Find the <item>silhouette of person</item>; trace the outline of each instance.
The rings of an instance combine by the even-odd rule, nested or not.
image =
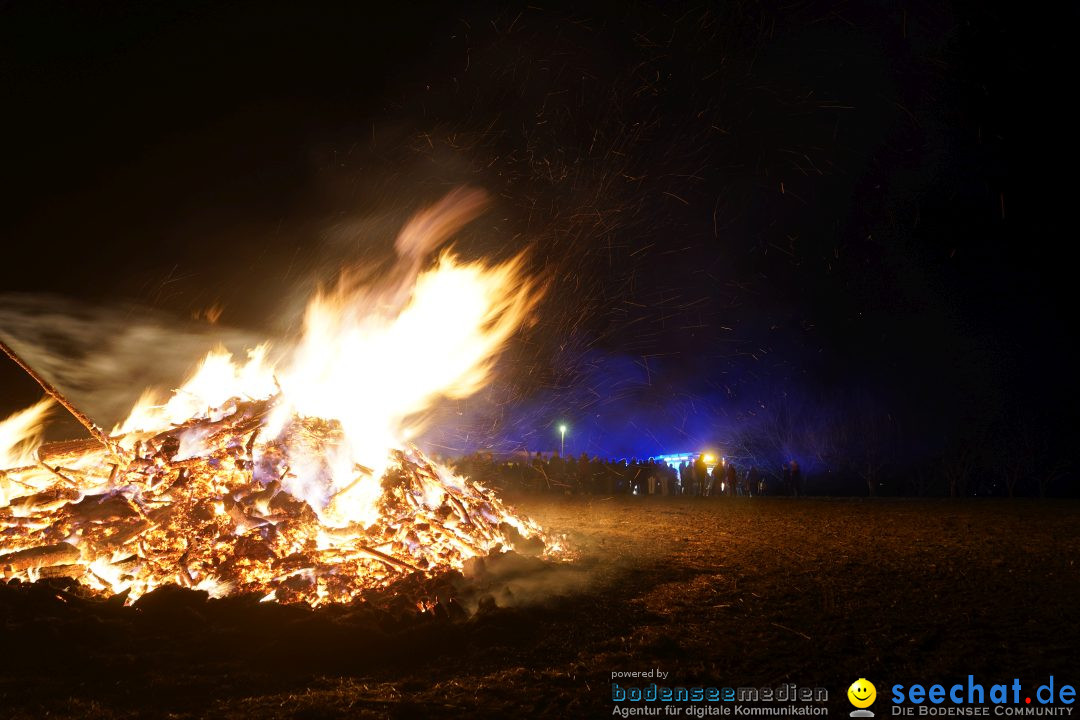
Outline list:
[[[760,495],[764,494],[763,489],[762,477],[758,470],[752,465],[747,474],[747,487],[748,493]]]
[[[790,463],[790,474],[793,493],[796,498],[803,494],[802,487],[802,475],[798,464],[794,459]]]
[[[708,480],[708,472],[707,465],[703,456],[699,454],[693,464],[693,472],[697,487],[698,494],[704,494],[706,488],[706,484]]]

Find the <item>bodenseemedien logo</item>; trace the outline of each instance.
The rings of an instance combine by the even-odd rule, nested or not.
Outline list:
[[[874,713],[868,709],[874,702],[876,698],[876,688],[871,682],[864,678],[858,678],[848,689],[847,695],[850,703],[857,709],[850,713],[850,717],[874,717]]]

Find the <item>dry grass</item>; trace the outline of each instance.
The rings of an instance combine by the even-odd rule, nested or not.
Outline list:
[[[857,677],[866,676],[879,685],[964,678],[1043,680],[1048,675],[1077,680],[1079,544],[1076,503],[905,501],[574,499],[521,498],[520,507],[546,526],[567,532],[582,557],[569,567],[541,567],[529,561],[505,561],[477,579],[446,584],[468,608],[490,593],[502,607],[484,603],[471,619],[416,617],[398,608],[335,608],[318,611],[252,603],[246,599],[209,602],[182,592],[138,611],[82,601],[51,586],[0,587],[0,704],[10,717],[54,716],[115,718],[157,715],[176,717],[341,717],[610,716],[610,672],[661,667],[679,684],[774,686],[786,682],[829,688],[834,713],[844,710],[841,691]]]

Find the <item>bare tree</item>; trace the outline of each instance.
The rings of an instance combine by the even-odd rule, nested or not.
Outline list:
[[[838,467],[843,453],[843,426],[841,415],[836,412],[836,402],[830,398],[815,398],[805,394],[791,393],[780,388],[745,414],[747,421],[735,442],[746,450],[745,456],[755,458],[758,470],[775,479],[780,479],[782,466],[796,458],[804,467],[808,463],[817,469]]]
[[[1050,486],[1055,482],[1066,476],[1069,472],[1069,468],[1068,464],[1061,460],[1050,460],[1044,456],[1045,459],[1041,467],[1036,474],[1040,498],[1045,498]]]
[[[1019,487],[1026,481],[1034,479],[1039,497],[1045,497],[1051,485],[1067,475],[1069,469],[1068,464],[1057,455],[1046,433],[1037,426],[1034,418],[1017,411],[998,424],[995,440],[997,472],[1004,482],[1009,497],[1014,497]]]
[[[777,391],[745,413],[745,422],[739,435],[731,445],[742,448],[743,456],[755,458],[760,465],[760,469],[773,478],[777,478],[780,467],[796,454],[798,445],[798,428],[801,423],[802,403],[783,391]]]
[[[847,413],[849,462],[853,472],[867,484],[870,497],[877,496],[886,469],[895,461],[898,439],[896,423],[892,415],[869,395],[863,393],[856,396],[849,405]]]
[[[934,484],[934,479],[937,475],[936,468],[929,468],[924,465],[920,465],[912,474],[909,479],[909,482],[916,495],[920,497],[925,496]]]
[[[957,443],[947,449],[942,460],[942,469],[948,488],[950,497],[962,497],[966,495],[968,486],[975,468],[976,455],[971,445],[964,443]]]
[[[1005,485],[1008,497],[1015,497],[1017,488],[1034,473],[1040,453],[1039,440],[1028,422],[1013,418],[1001,425],[994,445],[997,451],[997,471]]]

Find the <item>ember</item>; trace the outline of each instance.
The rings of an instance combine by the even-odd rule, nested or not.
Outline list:
[[[365,590],[386,586],[405,575],[459,569],[470,558],[513,547],[557,556],[561,546],[530,520],[514,516],[490,490],[431,461],[407,440],[421,430],[423,414],[440,396],[465,397],[483,385],[497,350],[527,317],[541,291],[520,277],[520,258],[501,265],[463,264],[444,252],[435,268],[421,273],[422,259],[478,212],[484,198],[477,192],[457,191],[415,218],[398,237],[399,263],[391,283],[376,287],[343,279],[336,293],[316,297],[309,306],[302,338],[282,362],[270,363],[266,345],[250,352],[249,362],[238,366],[227,352],[212,353],[189,381],[162,404],[147,396],[112,433],[104,433],[44,380],[25,368],[90,430],[93,439],[41,445],[40,437],[48,400],[0,423],[0,492],[0,569],[7,578],[73,577],[101,593],[127,593],[130,600],[169,582],[215,594],[260,593],[269,601],[346,602]],[[403,342],[424,336],[436,340],[435,348],[402,355]]]

